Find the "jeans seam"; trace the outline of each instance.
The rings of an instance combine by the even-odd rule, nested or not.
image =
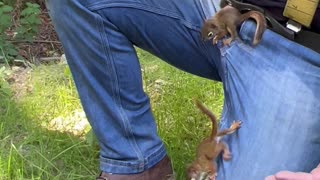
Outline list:
[[[162,154],[166,154],[166,150],[165,149],[164,144],[162,144],[161,147],[154,152],[153,152],[149,155],[147,156],[145,162],[146,160],[146,164],[151,164],[149,163],[153,161],[149,161],[151,160],[151,158],[155,160],[156,161],[157,161],[161,158],[157,158],[160,156],[160,157],[164,155]],[[148,168],[147,166],[146,168]]]
[[[120,168],[126,168],[133,169],[135,174],[136,173],[143,171],[144,169],[148,169],[156,164],[163,159],[166,155],[166,151],[164,146],[162,143],[162,146],[154,152],[149,155],[149,156],[145,158],[145,162],[146,162],[143,167],[140,163],[136,164],[133,164],[129,162],[125,162],[117,160],[110,159],[103,157],[100,156],[100,162],[101,166],[102,166],[102,170],[108,171],[107,169]],[[103,167],[107,167],[109,168],[105,169]]]
[[[228,68],[226,64],[228,62],[226,62],[227,60],[225,56],[221,56],[221,65],[223,69],[223,80],[222,80],[224,92],[225,100],[225,105],[224,103],[225,108],[224,111],[227,111],[222,114],[225,117],[221,117],[220,123],[221,123],[220,127],[224,127],[227,122],[227,119],[224,118],[228,117],[228,111],[230,106],[229,103],[228,99],[230,99],[229,95],[228,90],[229,89],[227,81],[228,77]]]
[[[217,63],[217,62],[213,60],[212,62],[211,58],[213,57],[211,57],[209,52],[209,48],[205,42],[203,41],[200,42],[200,43],[203,49],[204,49],[203,51],[206,57],[207,58],[208,58],[210,65],[211,63],[213,67],[219,67],[219,63]],[[221,75],[219,71],[219,77],[220,75],[219,79],[220,77],[222,80]],[[220,56],[220,60],[222,58],[221,54]],[[220,65],[222,65],[221,63]]]
[[[144,162],[143,161],[143,157],[141,151],[138,146],[134,137],[128,121],[129,121],[124,110],[121,102],[122,102],[120,95],[119,96],[120,92],[118,77],[115,65],[113,56],[109,54],[111,54],[109,49],[107,44],[109,44],[108,41],[109,39],[107,34],[103,32],[104,26],[101,20],[99,19],[102,18],[98,15],[96,15],[98,27],[99,27],[99,32],[101,37],[101,41],[103,45],[104,53],[105,56],[109,56],[110,62],[110,67],[108,67],[108,64],[105,60],[106,68],[110,72],[114,72],[111,74],[114,74],[113,79],[115,81],[114,86],[112,89],[114,96],[114,101],[118,104],[119,108],[119,113],[121,117],[122,123],[125,129],[126,136],[130,137],[134,141],[133,145],[131,141],[129,141],[140,161]]]
[[[222,111],[220,121],[219,128],[228,128],[225,126],[227,122],[227,119],[226,119],[228,116],[229,109],[229,105],[228,105],[226,100],[224,100],[223,113]]]
[[[86,5],[87,8],[92,11],[96,11],[105,8],[113,8],[117,7],[128,8],[135,8],[141,10],[146,11],[160,15],[169,17],[178,20],[187,27],[194,30],[200,31],[200,29],[201,27],[195,25],[191,22],[188,21],[184,19],[176,13],[171,11],[167,9],[163,9],[158,7],[150,7],[149,5],[140,3],[133,3],[131,4],[127,2],[125,3],[117,2],[115,3],[98,3]]]

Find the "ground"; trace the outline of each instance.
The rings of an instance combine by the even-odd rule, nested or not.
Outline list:
[[[24,58],[27,62],[38,65],[42,63],[48,63],[59,60],[59,57],[63,54],[63,50],[53,26],[47,10],[42,0],[33,0],[39,4],[40,4],[41,12],[39,16],[41,21],[41,25],[39,26],[39,30],[38,34],[34,37],[34,41],[32,43],[24,41],[13,41],[14,45],[17,47],[19,55]],[[12,36],[14,35],[14,29],[19,26],[18,19],[20,12],[22,8],[23,0],[17,0],[17,3],[14,5],[15,9],[12,15],[13,17],[13,26],[6,33]]]

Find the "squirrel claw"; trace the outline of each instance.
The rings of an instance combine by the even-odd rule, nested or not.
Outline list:
[[[242,121],[235,121],[231,124],[230,128],[233,129],[237,129],[241,127]]]

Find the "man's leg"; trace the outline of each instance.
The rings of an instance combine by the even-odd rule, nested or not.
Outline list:
[[[151,111],[148,97],[143,90],[139,63],[133,46],[134,44],[156,55],[179,68],[206,78],[219,79],[217,68],[220,56],[218,48],[211,49],[209,54],[204,49],[204,45],[200,38],[200,29],[204,16],[197,0],[187,0],[183,1],[173,0],[126,0],[122,1],[114,0],[47,0],[48,8],[55,27],[64,48],[81,100],[84,109],[92,127],[99,141],[101,149],[100,156],[100,164],[101,170],[108,173],[123,174],[138,173],[155,166],[166,154],[163,144],[157,134],[156,127]],[[212,62],[208,55],[217,57]]]
[[[254,49],[240,42],[233,43],[231,47],[226,49],[222,48],[223,57],[220,62],[219,54],[216,47],[208,43],[204,47],[199,38],[197,32],[203,20],[198,5],[192,1],[181,2],[169,1],[127,1],[123,3],[108,1],[80,4],[69,0],[63,11],[58,5],[64,1],[55,0],[51,7],[55,6],[56,13],[51,12],[68,57],[70,66],[73,72],[81,98],[89,119],[101,143],[101,169],[107,172],[130,173],[139,172],[150,167],[159,160],[164,147],[155,132],[155,127],[148,102],[144,100],[149,118],[138,118],[134,115],[137,109],[132,109],[138,105],[144,107],[141,102],[131,98],[145,97],[142,90],[140,70],[132,45],[133,43],[157,55],[172,64],[180,68],[201,76],[213,79],[218,79],[217,70],[223,79],[225,90],[225,104],[222,121],[222,128],[229,126],[233,120],[243,120],[243,126],[239,131],[239,135],[232,135],[227,138],[233,157],[231,161],[220,163],[218,179],[236,180],[254,180],[261,179],[282,169],[297,171],[308,171],[319,162],[319,97],[317,93],[319,89],[319,55],[296,45],[272,33],[267,31],[260,45]],[[252,37],[252,33],[244,28],[240,35],[244,38]],[[121,144],[123,149],[117,149],[119,142],[113,143],[114,139],[125,139]],[[150,127],[150,123],[153,128],[147,133],[138,131]],[[213,14],[209,6],[204,11]],[[132,153],[137,148],[141,153]],[[143,144],[152,148],[139,147]],[[75,17],[74,12],[78,12],[79,17]],[[68,17],[70,21],[58,17]],[[103,133],[106,128],[111,133]],[[203,4],[211,1],[201,0]],[[152,156],[150,152],[155,152],[156,156]],[[137,170],[132,167],[142,167]],[[254,27],[248,26],[253,31]],[[130,137],[140,137],[135,139]]]
[[[221,48],[222,61],[224,74],[222,77],[225,91],[225,105],[221,124],[222,128],[226,128],[235,120],[241,120],[243,123],[237,134],[226,138],[233,155],[231,161],[227,162],[220,161],[218,180],[262,180],[267,176],[282,170],[311,172],[320,162],[320,54],[292,42],[268,30],[266,31],[260,44],[254,48],[250,46],[255,30],[254,22],[247,22],[241,28],[240,35],[244,42],[236,41],[229,47]]]

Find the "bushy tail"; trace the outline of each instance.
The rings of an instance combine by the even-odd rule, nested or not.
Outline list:
[[[241,21],[239,22],[242,22],[250,18],[254,19],[257,23],[257,27],[255,33],[253,41],[253,45],[257,45],[259,43],[262,38],[263,33],[267,27],[266,20],[263,14],[257,11],[248,11],[248,12],[241,15]]]
[[[212,123],[212,130],[210,138],[212,140],[216,137],[218,128],[217,126],[218,126],[217,124],[217,120],[214,114],[208,109],[199,101],[198,100],[194,100],[195,103],[198,108],[211,119]]]

